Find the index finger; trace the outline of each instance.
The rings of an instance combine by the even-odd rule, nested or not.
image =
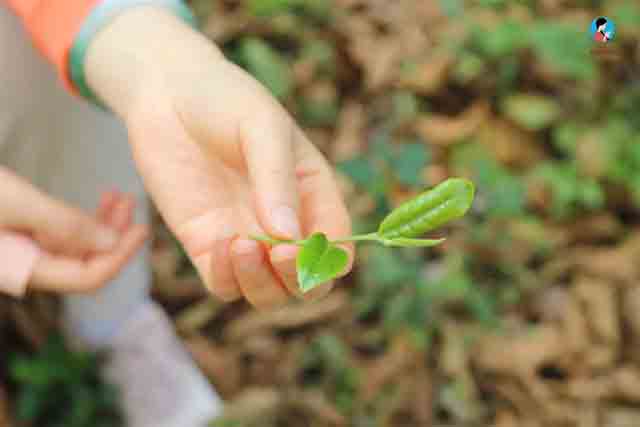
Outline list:
[[[308,236],[314,232],[323,232],[330,238],[348,237],[351,233],[351,220],[333,175],[332,169],[318,150],[304,136],[301,131],[298,131],[297,162],[296,174],[300,200],[300,214],[303,224],[304,235]],[[298,250],[294,247],[287,245],[274,247],[271,252],[271,261],[281,279],[294,294],[299,294],[297,281],[295,260]],[[317,299],[330,291],[332,284],[325,284],[303,295],[305,299]],[[343,274],[347,274],[351,270],[354,257],[354,244],[341,245],[347,252],[349,256],[349,263]]]

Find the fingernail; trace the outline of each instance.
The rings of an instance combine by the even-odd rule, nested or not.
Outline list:
[[[118,243],[119,237],[116,232],[109,228],[103,227],[98,229],[96,240],[96,249],[99,251],[108,251],[112,249]]]
[[[291,208],[287,206],[281,206],[272,211],[272,218],[271,218],[274,229],[284,237],[289,238],[299,238],[301,234],[300,226],[296,212]]]

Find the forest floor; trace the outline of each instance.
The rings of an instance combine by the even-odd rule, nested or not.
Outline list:
[[[288,108],[335,167],[357,230],[370,230],[391,207],[450,176],[467,176],[477,184],[477,198],[471,213],[442,232],[448,239],[440,248],[407,251],[360,245],[356,267],[327,298],[311,304],[295,303],[273,314],[254,311],[243,302],[224,305],[208,295],[161,220],[156,219],[153,261],[155,274],[154,297],[168,310],[193,357],[229,404],[218,426],[303,427],[353,426],[640,427],[640,79],[640,5],[635,0],[510,2],[506,1],[344,0],[192,0],[205,33],[224,48],[227,55],[263,82]],[[56,300],[35,294],[23,302],[0,300],[4,367],[13,352],[37,353],[58,328]],[[7,368],[0,383],[0,425],[8,425],[25,390]],[[617,22],[616,38],[602,55],[594,52],[588,24],[603,13]]]

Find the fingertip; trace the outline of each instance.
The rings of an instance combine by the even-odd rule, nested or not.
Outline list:
[[[273,266],[279,278],[291,294],[299,298],[303,297],[300,290],[297,277],[296,259],[300,249],[297,245],[278,245],[272,249],[269,255],[271,263]]]
[[[351,272],[354,266],[355,260],[355,245],[352,243],[347,243],[340,246],[346,251],[348,256],[348,260],[347,264],[343,270],[338,277],[342,277],[345,276]]]
[[[106,191],[101,194],[97,209],[96,210],[96,216],[101,223],[106,223],[112,209],[118,198],[118,194],[114,191]]]
[[[253,240],[238,238],[231,243],[232,261],[235,277],[243,295],[251,305],[260,310],[271,310],[281,306],[289,300],[289,293],[283,284],[279,281],[268,260],[261,244]]]
[[[131,226],[131,223],[133,218],[134,200],[132,196],[128,195],[122,195],[113,209],[109,221],[109,225],[121,233]]]
[[[269,213],[269,219],[271,231],[277,237],[288,239],[299,239],[302,235],[300,222],[298,216],[298,214],[292,207],[283,205],[271,209]]]

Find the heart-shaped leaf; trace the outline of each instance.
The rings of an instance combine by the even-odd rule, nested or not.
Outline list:
[[[435,239],[421,239],[405,238],[400,237],[383,241],[384,245],[388,246],[407,247],[430,247],[438,245],[446,240],[445,238]]]
[[[297,271],[298,281],[300,288],[303,293],[308,291],[314,288],[318,285],[326,282],[338,276],[344,269],[348,262],[348,255],[344,250],[334,245],[330,244],[326,237],[323,233],[316,233],[308,238],[299,253],[297,259]]]

